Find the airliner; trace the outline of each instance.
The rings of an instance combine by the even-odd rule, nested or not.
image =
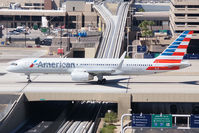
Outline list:
[[[31,81],[30,75],[34,73],[55,74],[70,74],[73,81],[86,81],[93,80],[95,76],[98,78],[97,84],[103,84],[107,81],[103,76],[122,75],[141,75],[158,73],[165,72],[182,69],[191,66],[191,64],[187,62],[183,61],[183,57],[185,54],[193,33],[193,31],[185,31],[178,36],[176,40],[171,43],[158,57],[151,59],[125,59],[125,51],[120,58],[26,58],[18,60],[13,62],[8,66],[7,71],[17,73],[24,73],[27,77],[28,82],[32,82]]]

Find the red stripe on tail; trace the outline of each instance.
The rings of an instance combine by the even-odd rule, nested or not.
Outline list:
[[[181,49],[187,49],[188,45],[179,45],[178,48]]]
[[[153,66],[148,67],[146,70],[178,70],[179,68],[179,66],[168,67],[164,66],[157,66],[159,67]]]
[[[195,31],[191,31],[187,34],[193,34],[194,32]]]
[[[174,52],[172,56],[184,56],[185,53],[183,52]]]
[[[183,42],[184,41],[188,41],[188,42],[192,39],[190,38],[184,38]]]
[[[180,59],[157,59],[153,62],[156,63],[181,63],[182,60]]]

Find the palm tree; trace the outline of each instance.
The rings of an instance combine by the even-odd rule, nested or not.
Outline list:
[[[139,7],[138,12],[144,12],[146,11],[142,8],[140,8]]]
[[[152,26],[156,24],[155,23],[154,21],[148,21],[148,25],[150,26],[151,32],[152,30]]]
[[[152,26],[155,24],[154,21],[147,21],[145,20],[141,22],[138,26],[141,30],[142,37],[143,36],[152,36]],[[150,25],[150,29],[148,28]]]
[[[146,38],[144,39],[147,40],[147,38],[153,35],[152,28],[153,25],[155,24],[154,21],[147,21],[145,20],[141,22],[138,27],[141,29],[141,35]],[[149,28],[150,25],[150,30]]]
[[[141,30],[141,32],[142,36],[146,36],[146,32],[148,31],[148,27],[146,26],[148,26],[148,22],[145,20],[141,22],[138,26]]]

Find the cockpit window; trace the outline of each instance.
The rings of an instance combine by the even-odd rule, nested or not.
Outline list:
[[[16,66],[17,66],[17,63],[11,63],[11,65]]]

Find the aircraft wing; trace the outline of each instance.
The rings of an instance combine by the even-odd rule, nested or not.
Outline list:
[[[87,70],[88,73],[92,75],[96,75],[100,74],[105,75],[109,75],[115,72],[115,70],[113,69],[99,69],[101,70],[97,69],[91,69]]]
[[[87,70],[87,72],[93,75],[97,75],[100,74],[105,75],[109,75],[121,69],[123,64],[126,53],[126,51],[125,51],[120,58],[120,61],[117,67],[117,68],[108,69],[106,68],[102,69],[104,68],[100,69],[96,69],[95,71],[95,69],[91,69]]]
[[[121,57],[120,57],[118,61],[119,61],[118,64],[119,65],[115,68],[106,68],[108,67],[102,68],[104,67],[98,68],[85,68],[81,69],[83,68],[78,68],[73,71],[86,72],[94,76],[101,74],[102,75],[112,75],[110,74],[117,72],[115,71],[120,71],[120,70],[122,67],[126,53],[125,51]]]

